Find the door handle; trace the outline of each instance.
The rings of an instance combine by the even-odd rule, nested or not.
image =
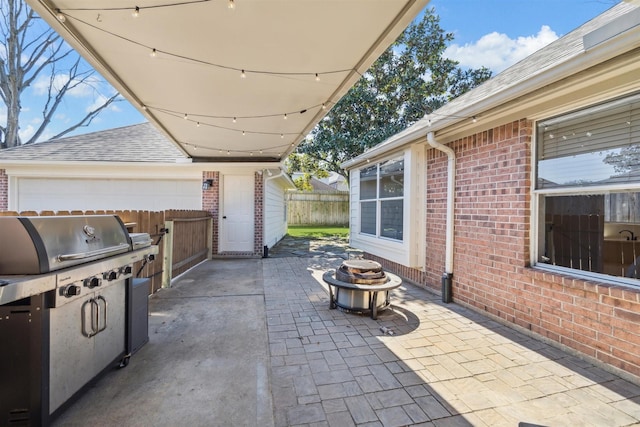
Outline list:
[[[81,331],[84,336],[90,338],[95,334],[93,314],[93,298],[84,302],[81,308]],[[87,316],[90,319],[87,322]],[[89,311],[87,311],[87,307],[89,307]],[[90,325],[87,324],[90,322]]]
[[[228,218],[226,216],[226,215],[221,218],[225,219]]]
[[[96,306],[97,312],[98,326],[97,324],[96,334],[97,334],[103,331],[107,328],[107,317],[108,305],[106,299],[102,296],[97,296],[94,301]],[[101,311],[101,305],[105,308]],[[100,324],[100,320],[102,320],[102,324]]]

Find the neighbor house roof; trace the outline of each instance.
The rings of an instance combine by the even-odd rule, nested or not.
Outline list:
[[[149,122],[64,138],[11,148],[0,151],[0,164],[4,161],[11,161],[92,162],[139,162],[172,163],[188,162],[189,158],[185,155],[171,142]]]
[[[342,164],[345,169],[353,168],[367,160],[400,147],[419,138],[425,138],[427,132],[435,132],[470,122],[477,116],[478,126],[489,121],[489,112],[512,101],[521,99],[523,103],[531,102],[526,96],[553,83],[576,74],[632,49],[640,47],[640,8],[631,2],[621,2],[590,21],[510,67],[479,86],[451,101],[439,109],[425,116],[413,125],[389,138],[365,153]]]

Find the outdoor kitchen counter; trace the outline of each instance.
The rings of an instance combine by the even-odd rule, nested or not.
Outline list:
[[[329,270],[323,274],[323,281],[328,285],[330,296],[330,309],[335,309],[338,305],[333,290],[334,286],[338,292],[338,289],[346,289],[357,292],[370,292],[368,308],[372,319],[377,319],[377,308],[378,310],[377,300],[378,292],[382,291],[386,293],[386,301],[389,302],[389,291],[399,287],[402,283],[402,279],[391,273],[385,272],[388,279],[385,283],[379,284],[360,284],[344,282],[335,278],[336,270]]]

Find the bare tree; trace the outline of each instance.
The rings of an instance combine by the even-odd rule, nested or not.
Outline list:
[[[104,101],[89,111],[75,123],[57,134],[52,138],[58,138],[80,127],[88,126],[97,115],[115,101],[121,100],[118,93],[103,96],[96,84],[98,80],[95,71],[85,63],[77,53],[21,0],[0,0],[0,11],[2,18],[0,29],[3,45],[0,45],[0,96],[6,107],[6,124],[0,123],[0,148],[7,148],[38,141],[54,116],[64,97],[71,91],[85,85],[92,87],[96,94]],[[42,119],[35,131],[26,141],[22,141],[19,134],[20,124],[21,100],[25,91],[41,76],[48,77],[47,99],[42,107]]]

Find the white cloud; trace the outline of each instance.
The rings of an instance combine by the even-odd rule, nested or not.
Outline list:
[[[98,108],[102,105],[107,101],[108,97],[107,97],[103,95],[99,95],[94,98],[93,103],[87,106],[85,110],[87,112],[89,112]],[[108,111],[117,112],[121,111],[120,110],[115,103],[111,103],[107,108]]]
[[[530,36],[523,36],[513,39],[505,34],[494,32],[485,35],[473,44],[466,44],[462,46],[454,44],[447,48],[444,55],[449,58],[458,61],[463,68],[478,68],[484,65],[496,74],[526,57],[557,39],[558,35],[548,26],[544,25],[536,35]]]
[[[18,131],[21,141],[27,141],[35,132],[36,128],[30,124],[29,125],[25,127],[21,127],[19,131]]]

